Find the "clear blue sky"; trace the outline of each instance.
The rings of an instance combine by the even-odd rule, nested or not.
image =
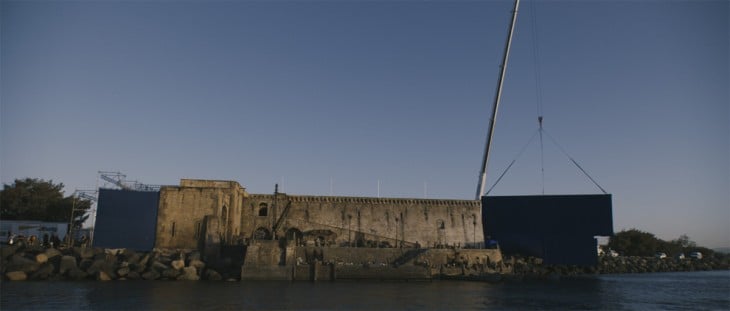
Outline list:
[[[1,1],[1,97],[0,172],[3,184],[18,178],[37,177],[65,183],[67,192],[96,186],[98,170],[117,170],[148,184],[177,184],[180,178],[237,179],[250,193],[270,193],[278,182],[285,192],[296,194],[376,196],[379,179],[381,196],[473,199],[492,102],[513,1],[9,1]],[[730,246],[730,220],[729,1],[530,1],[522,0],[489,169],[490,186],[537,129],[537,99],[541,99],[546,129],[613,197],[615,230],[638,228],[670,240],[684,234],[709,247]],[[550,194],[600,193],[549,140],[545,141],[545,193]],[[491,194],[497,195],[542,193],[539,144],[533,142]],[[536,21],[536,41],[532,36],[532,21]],[[540,76],[540,89],[535,84],[536,71]]]

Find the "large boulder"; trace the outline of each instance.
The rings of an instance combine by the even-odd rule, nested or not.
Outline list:
[[[176,279],[181,280],[188,280],[195,281],[199,280],[199,276],[197,274],[197,270],[193,267],[187,267],[183,268],[183,274]]]
[[[146,254],[145,254],[139,262],[138,265],[140,268],[141,266],[143,271],[144,271],[151,257],[150,253]]]
[[[89,259],[95,256],[95,252],[93,248],[79,247],[74,247],[73,249],[73,253],[78,257],[79,257],[83,259]]]
[[[118,278],[118,275],[116,273],[116,268],[112,266],[103,266],[100,272],[103,272],[112,279],[114,279]]]
[[[198,271],[202,271],[203,268],[205,268],[206,264],[203,262],[199,260],[191,260],[189,264],[189,266],[195,267]]]
[[[131,249],[125,248],[120,253],[123,257],[124,259],[128,259],[136,255],[138,256],[136,252],[135,251]]]
[[[159,272],[163,271],[169,268],[169,266],[168,266],[163,263],[159,261],[155,261],[151,263],[151,268]]]
[[[126,278],[130,280],[137,280],[141,278],[140,274],[135,271],[130,271],[129,273],[125,275]]]
[[[196,250],[194,250],[187,256],[188,258],[188,260],[192,261],[196,260],[200,260],[201,258],[200,252]]]
[[[40,253],[35,256],[36,262],[42,265],[43,264],[47,262],[48,262],[48,256],[44,253]]]
[[[89,269],[94,263],[94,261],[90,259],[82,259],[78,264],[77,266],[81,269],[85,271]]]
[[[167,269],[162,272],[162,277],[170,279],[175,279],[180,275],[180,271],[175,269]]]
[[[74,256],[70,256],[66,255],[61,258],[60,266],[59,271],[60,274],[64,274],[69,271],[73,269],[78,269],[76,262],[76,258]]]
[[[41,265],[39,269],[32,274],[30,275],[30,279],[35,280],[43,280],[48,279],[48,277],[52,275],[55,269],[54,265],[51,263],[46,263],[42,265]]]
[[[126,256],[126,254],[124,260],[130,264],[135,265],[139,264],[142,257],[138,254],[137,253],[133,253],[133,254]]]
[[[27,246],[26,251],[34,254],[40,253],[45,251],[44,247],[37,244]]]
[[[173,257],[177,260],[187,261],[186,260],[186,254],[184,252],[180,252],[176,254],[177,255]]]
[[[170,256],[162,255],[161,255],[154,259],[158,262],[160,262],[167,265],[170,264],[170,263],[172,260]]]
[[[29,259],[25,257],[20,254],[15,254],[10,258],[7,268],[6,266],[6,271],[23,271],[27,274],[31,273],[38,270],[41,265],[34,260]]]
[[[62,254],[60,251],[54,248],[49,248],[45,250],[45,255],[50,259],[55,258],[53,257],[61,256]]]
[[[105,260],[107,263],[116,264],[118,260],[118,256],[113,253],[107,253],[105,257]]]
[[[10,257],[15,254],[18,248],[17,246],[2,246],[4,247],[0,248],[0,257],[4,259],[6,259]]]
[[[108,254],[101,252],[103,253],[96,253],[91,257],[94,261],[99,260],[106,260],[108,256]]]
[[[82,270],[77,267],[74,267],[69,270],[68,271],[67,275],[72,279],[76,280],[80,280],[84,279],[88,277],[88,274]]]
[[[105,259],[97,259],[92,262],[92,264],[84,269],[88,274],[95,275],[100,271],[102,270],[102,269],[105,265],[106,264]]]
[[[130,263],[128,267],[129,267],[131,271],[136,271],[136,272],[141,274],[142,273],[146,270],[146,267],[142,265],[131,263]]]
[[[160,274],[154,270],[150,270],[142,274],[142,278],[146,280],[155,280],[159,278],[160,276]]]
[[[185,267],[185,263],[183,259],[179,259],[171,262],[171,264],[172,268],[176,270],[180,270]]]
[[[112,277],[110,275],[103,271],[99,271],[97,275],[97,280],[102,281],[108,281],[112,280]]]
[[[27,274],[23,271],[11,271],[13,272],[8,272],[5,274],[8,279],[12,281],[23,281],[27,279]]]
[[[222,280],[222,276],[216,271],[211,269],[207,269],[205,273],[207,281],[208,280],[214,281],[218,281]]]
[[[122,267],[117,270],[117,274],[121,277],[124,277],[128,275],[131,271],[129,267]]]

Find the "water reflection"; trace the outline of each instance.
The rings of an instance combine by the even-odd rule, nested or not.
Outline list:
[[[534,281],[508,282],[495,284],[475,282],[440,281],[428,282],[322,282],[318,283],[300,282],[178,282],[174,281],[58,282],[3,282],[0,289],[2,310],[218,310],[420,310],[458,310],[511,309],[572,310],[701,309],[730,309],[730,271],[717,271],[704,273],[602,276],[598,277],[549,281]]]

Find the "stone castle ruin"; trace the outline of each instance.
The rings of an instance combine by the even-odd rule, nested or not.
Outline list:
[[[389,248],[394,247],[422,247],[439,248],[450,247],[479,248],[484,242],[481,220],[481,202],[474,200],[407,199],[387,198],[291,195],[277,192],[273,194],[249,194],[238,182],[182,179],[179,186],[163,186],[160,190],[154,246],[158,248],[202,248],[210,244],[230,245],[235,244],[248,244],[256,240],[276,240],[285,239],[287,243],[300,246],[361,247]]]
[[[272,194],[250,194],[237,181],[181,179],[179,186],[162,186],[158,192],[100,189],[94,246],[112,248],[199,250],[207,260],[214,260],[232,250],[242,255],[241,279],[334,279],[336,274],[341,278],[426,278],[457,261],[464,267],[470,259],[475,272],[482,272],[487,262],[501,261],[499,250],[481,249],[484,244],[482,223],[481,202],[476,200],[454,200],[292,195],[276,191]]]

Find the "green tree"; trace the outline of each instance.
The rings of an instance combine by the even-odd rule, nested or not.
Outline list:
[[[634,229],[624,230],[615,234],[610,240],[608,246],[621,254],[627,256],[652,256],[657,252],[663,252],[670,256],[675,256],[681,253],[687,255],[691,252],[700,252],[706,256],[712,256],[714,252],[707,248],[699,246],[694,242],[685,234],[674,240],[666,241],[656,238],[653,234]]]
[[[695,242],[690,240],[690,239],[687,234],[682,234],[678,239],[670,241],[677,244],[684,248],[696,247],[697,246]]]
[[[0,192],[0,219],[7,220],[33,220],[53,222],[69,222],[71,215],[71,211],[74,205],[77,210],[75,214],[74,225],[78,228],[88,217],[88,212],[91,206],[91,201],[76,198],[72,196],[64,197],[62,191],[64,186],[63,183],[54,184],[52,180],[46,181],[42,179],[28,178],[23,179],[16,179],[13,184],[9,185],[5,184]]]
[[[617,233],[612,237],[610,239],[608,246],[614,250],[625,256],[651,256],[658,251],[663,241],[660,240],[650,233],[641,231],[636,229],[631,229],[629,230],[625,230]]]

